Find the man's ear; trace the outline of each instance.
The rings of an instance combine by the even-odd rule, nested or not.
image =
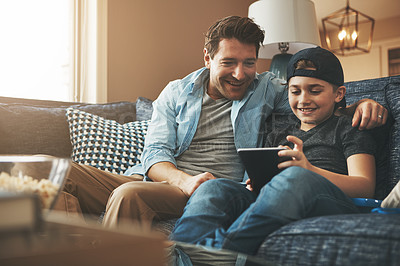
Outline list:
[[[211,62],[211,57],[206,48],[204,48],[204,57],[205,67],[210,68],[210,62],[211,64],[210,60]]]
[[[336,94],[335,102],[338,103],[344,98],[346,91],[346,90],[345,86],[340,86],[338,89],[337,87]]]

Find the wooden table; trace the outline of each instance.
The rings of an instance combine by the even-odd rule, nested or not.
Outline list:
[[[0,265],[47,265],[51,266],[76,265],[131,265],[150,266],[165,265],[164,251],[163,244],[165,237],[156,233],[145,233],[133,228],[129,230],[107,230],[95,223],[83,223],[67,221],[60,216],[48,216],[43,223],[40,230],[36,232],[0,232]]]

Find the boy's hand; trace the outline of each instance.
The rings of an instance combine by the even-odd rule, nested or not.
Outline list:
[[[359,126],[360,130],[366,129],[370,129],[384,125],[386,123],[388,116],[388,111],[383,106],[376,102],[370,99],[365,99],[361,101],[357,105],[352,121],[352,126],[354,127]]]
[[[253,191],[253,188],[252,187],[250,178],[249,177],[246,181],[246,188],[251,191]]]
[[[280,157],[289,156],[287,157],[292,157],[292,160],[289,160],[278,164],[278,168],[283,169],[281,168],[286,168],[292,166],[297,166],[301,167],[305,169],[310,169],[312,165],[310,163],[307,159],[303,152],[303,144],[302,140],[294,136],[289,135],[285,138],[294,144],[294,146],[293,150],[288,147],[287,148],[289,149],[280,151],[279,150],[278,154]]]

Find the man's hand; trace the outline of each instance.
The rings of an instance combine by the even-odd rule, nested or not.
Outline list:
[[[355,127],[359,126],[359,130],[370,129],[384,125],[386,123],[388,116],[388,111],[381,105],[373,100],[369,99],[364,99],[358,103],[352,119],[352,126]]]
[[[198,175],[185,178],[185,179],[180,186],[180,189],[189,197],[193,194],[196,189],[204,182],[208,180],[215,179],[216,179],[212,174],[208,172],[203,172],[205,173],[198,174]]]
[[[205,172],[195,176],[190,175],[182,171],[177,169],[175,165],[169,162],[160,162],[151,166],[147,174],[153,181],[158,182],[165,182],[171,185],[177,186],[186,196],[190,197],[197,188],[204,182],[211,179],[216,179],[210,172]]]

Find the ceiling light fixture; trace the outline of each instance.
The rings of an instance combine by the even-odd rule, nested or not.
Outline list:
[[[347,0],[346,7],[337,11],[322,19],[323,29],[324,35],[328,49],[339,55],[352,55],[362,53],[369,53],[372,43],[372,39],[375,20],[372,18],[350,7],[349,0]]]

